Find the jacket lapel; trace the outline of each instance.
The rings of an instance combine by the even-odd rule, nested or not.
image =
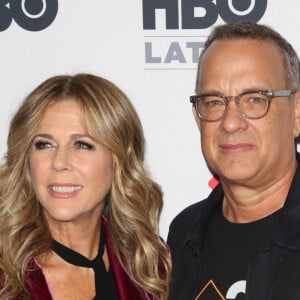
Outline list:
[[[138,300],[147,299],[152,300],[153,298],[145,293],[143,294],[140,293],[137,287],[130,278],[120,265],[117,258],[114,253],[108,231],[108,224],[106,219],[102,216],[102,223],[104,227],[105,236],[106,242],[106,248],[109,260],[110,268],[113,276],[120,300]]]
[[[26,285],[29,292],[32,300],[53,300],[53,299],[50,292],[44,275],[41,268],[38,265],[34,259],[32,259],[29,263],[29,270],[31,270],[27,272],[26,279]]]

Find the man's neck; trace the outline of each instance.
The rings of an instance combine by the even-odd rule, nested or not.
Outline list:
[[[252,222],[263,218],[282,208],[285,202],[292,180],[294,176],[297,164],[296,161],[277,181],[261,187],[253,187],[243,186],[231,183],[221,182],[224,190],[223,211],[223,215],[228,221],[236,223],[243,223]]]

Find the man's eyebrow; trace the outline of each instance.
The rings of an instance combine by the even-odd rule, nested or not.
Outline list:
[[[267,91],[272,89],[270,88],[268,88],[260,86],[253,86],[255,87],[251,87],[243,90],[242,93],[256,91]]]
[[[253,87],[246,88],[241,90],[237,95],[243,93],[255,91],[263,91],[270,90],[270,88],[268,88],[260,86],[251,86]],[[221,92],[218,90],[213,89],[209,90],[203,90],[198,93],[198,95],[205,94],[221,95],[226,95],[225,94]],[[225,96],[235,96],[233,95],[227,95]]]

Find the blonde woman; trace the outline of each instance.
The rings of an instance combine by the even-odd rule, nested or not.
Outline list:
[[[162,204],[162,194],[160,188],[149,176],[144,167],[144,138],[139,118],[127,97],[112,83],[102,78],[89,74],[80,74],[73,76],[56,76],[45,81],[26,98],[12,119],[9,132],[6,158],[0,170],[0,237],[1,300],[18,299],[58,300],[75,299],[119,299],[123,300],[146,299],[167,299],[170,268],[170,260],[167,248],[158,236],[158,220]]]

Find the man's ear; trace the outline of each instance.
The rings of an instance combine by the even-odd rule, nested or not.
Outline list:
[[[295,138],[299,136],[300,132],[300,90],[294,94],[294,110],[295,117],[294,132],[294,136]]]
[[[194,106],[192,106],[192,109],[195,121],[199,129],[200,129],[200,120],[198,115]]]

